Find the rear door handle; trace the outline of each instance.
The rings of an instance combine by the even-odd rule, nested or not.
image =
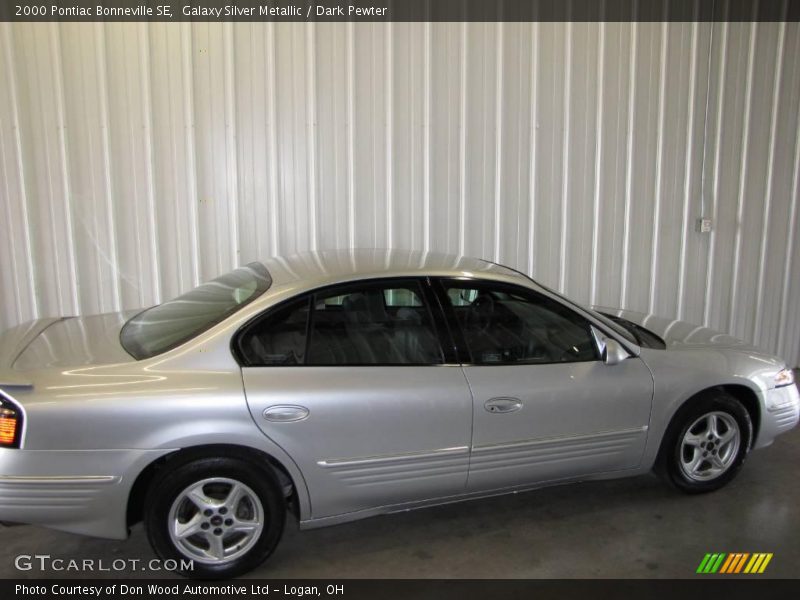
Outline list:
[[[291,422],[303,420],[308,417],[309,411],[306,407],[295,405],[273,405],[264,410],[263,415],[266,420],[277,422]]]
[[[496,398],[493,398],[485,402],[484,406],[486,411],[493,413],[505,413],[514,412],[521,409],[523,405],[521,399],[510,397],[500,397]]]

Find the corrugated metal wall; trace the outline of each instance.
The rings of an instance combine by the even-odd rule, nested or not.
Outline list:
[[[756,342],[797,364],[800,357],[800,245],[797,214],[800,155],[800,28],[797,23],[678,23],[108,24],[4,24],[0,24],[0,197],[3,217],[0,327],[41,315],[86,313],[149,305],[257,256],[323,247],[388,246],[461,252],[514,265],[581,301],[643,310],[705,323]],[[714,217],[714,233],[696,233],[693,222],[702,214]]]

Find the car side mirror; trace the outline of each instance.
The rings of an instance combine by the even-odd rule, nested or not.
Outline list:
[[[611,338],[607,338],[605,341],[605,346],[603,350],[602,357],[606,365],[615,365],[620,363],[629,357],[629,354],[619,342]]]

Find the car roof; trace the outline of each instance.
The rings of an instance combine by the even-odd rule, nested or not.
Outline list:
[[[477,276],[530,284],[531,280],[524,275],[510,268],[485,260],[451,254],[413,250],[361,248],[349,249],[308,251],[291,255],[270,257],[260,261],[268,271],[272,279],[273,287],[302,283],[302,287],[310,287],[359,279],[413,276],[473,277]]]

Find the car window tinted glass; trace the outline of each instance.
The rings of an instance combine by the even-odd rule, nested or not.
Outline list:
[[[145,359],[167,351],[187,341],[223,320],[260,295],[271,285],[271,279],[265,267],[257,262],[233,271],[201,285],[174,299],[141,312],[126,323],[121,332],[121,342],[125,350],[136,359]]]
[[[448,297],[451,304],[456,307],[469,306],[474,301],[478,294],[478,290],[465,288],[452,288],[448,290]]]
[[[507,364],[524,363],[528,364],[589,361],[599,360],[598,352],[588,321],[557,302],[532,291],[490,284],[457,283],[446,285],[447,294],[463,333],[473,364]]]
[[[629,335],[634,338],[634,342],[643,347],[657,349],[666,349],[666,344],[664,340],[651,331],[626,319],[609,314],[601,314],[606,317],[621,327],[624,328]]]
[[[423,305],[419,295],[412,290],[404,288],[383,289],[384,300],[387,307],[395,307],[399,308],[404,307],[422,307]]]
[[[247,366],[294,365],[386,365],[439,364],[443,362],[442,351],[422,291],[416,281],[386,284],[375,283],[359,285],[349,284],[306,296],[270,311],[267,317],[247,328],[237,341],[240,356]]]
[[[252,326],[240,337],[238,342],[240,353],[246,365],[254,366],[283,365],[301,365],[305,363],[308,318],[310,306],[310,297],[305,297],[298,300],[290,302],[270,311],[268,317],[260,320]]]
[[[344,293],[340,288],[315,295],[307,360],[308,365],[361,365],[438,364],[442,362],[442,352],[427,306],[422,302],[423,295],[417,283],[412,282],[402,285],[368,285],[360,287],[348,287]],[[337,302],[330,302],[335,297]]]
[[[635,344],[640,344],[640,340],[632,332],[613,320],[610,315],[598,312],[590,307],[582,306],[580,307],[589,312],[610,329],[621,336],[628,341]]]

